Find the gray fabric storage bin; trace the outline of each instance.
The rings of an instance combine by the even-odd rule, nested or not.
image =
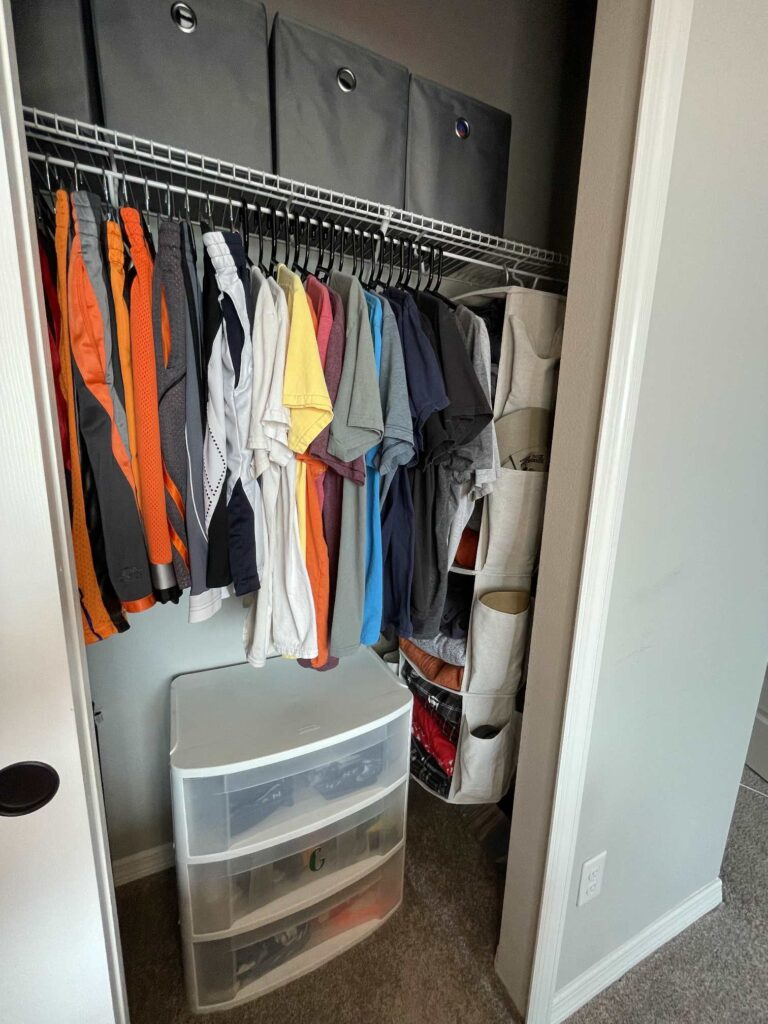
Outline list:
[[[408,69],[354,44],[278,15],[274,22],[271,43],[276,171],[282,175],[397,207],[403,206],[408,106]]]
[[[405,206],[413,212],[496,235],[503,235],[510,145],[511,117],[507,113],[418,76],[411,76],[410,86]]]
[[[198,153],[262,170],[272,170],[266,10],[258,0],[195,0],[181,5],[164,0],[91,0],[105,123],[108,127]]]
[[[100,110],[89,12],[87,0],[12,0],[12,14],[22,100],[25,105],[92,123],[100,121]]]

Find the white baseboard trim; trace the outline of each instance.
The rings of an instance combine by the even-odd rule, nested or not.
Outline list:
[[[722,904],[722,881],[718,878],[696,892],[558,991],[553,1000],[551,1024],[560,1024],[585,1004],[639,963],[708,912]]]
[[[166,869],[174,865],[174,851],[172,843],[167,843],[112,861],[112,870],[114,885],[117,887]]]

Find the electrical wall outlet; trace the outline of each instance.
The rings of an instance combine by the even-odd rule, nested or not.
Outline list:
[[[607,851],[604,851],[594,857],[584,862],[582,866],[577,905],[581,906],[598,896],[601,892]]]

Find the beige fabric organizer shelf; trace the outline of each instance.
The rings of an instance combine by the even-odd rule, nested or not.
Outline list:
[[[472,570],[454,566],[451,571],[475,578],[466,649],[466,659],[460,691],[426,682],[461,702],[461,717],[454,770],[448,795],[434,794],[454,803],[490,803],[499,801],[509,789],[516,766],[522,717],[518,704],[524,677],[533,606],[531,587],[538,561],[548,474],[547,470],[565,307],[563,296],[517,287],[483,291],[460,297],[463,301],[506,296],[500,358],[493,407],[494,421],[502,464],[493,491],[483,501],[476,562]],[[416,665],[401,651],[400,672],[406,663],[424,679]],[[425,789],[435,792],[420,776],[412,775]]]

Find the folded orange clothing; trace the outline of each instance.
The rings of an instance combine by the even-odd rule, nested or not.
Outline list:
[[[478,531],[466,526],[463,532],[455,555],[454,563],[462,568],[475,568],[478,547],[479,535]]]
[[[464,668],[452,665],[423,651],[410,641],[404,638],[399,639],[400,648],[404,654],[424,678],[438,685],[457,691],[461,690]]]

